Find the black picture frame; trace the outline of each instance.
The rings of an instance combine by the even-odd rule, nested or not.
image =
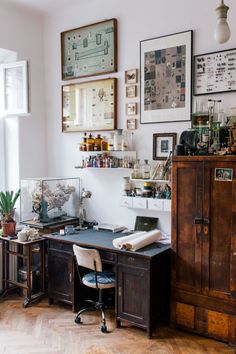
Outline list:
[[[142,124],[187,121],[191,120],[192,104],[192,70],[193,44],[193,31],[189,30],[155,38],[148,39],[140,41],[140,123]]]
[[[177,135],[176,133],[156,133],[154,134],[153,135],[153,160],[166,160],[172,151],[172,153],[173,153],[175,145],[176,145]]]
[[[194,77],[193,84],[193,95],[196,96],[230,92],[236,92],[236,48],[232,48],[234,49],[229,49],[220,51],[212,52],[194,56],[193,65],[194,65],[193,72]]]

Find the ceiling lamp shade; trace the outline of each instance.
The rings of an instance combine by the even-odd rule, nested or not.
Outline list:
[[[227,22],[227,13],[229,9],[229,7],[224,4],[224,0],[221,0],[221,4],[216,8],[217,20],[217,22],[214,35],[215,40],[219,43],[222,44],[226,42],[227,42],[230,37],[230,30],[229,26]]]

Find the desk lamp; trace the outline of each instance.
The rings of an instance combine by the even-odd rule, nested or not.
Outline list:
[[[83,188],[82,188],[80,200],[79,205],[79,225],[82,230],[84,222],[86,219],[86,211],[83,206],[83,203],[84,199],[88,199],[91,198],[92,194],[92,192],[87,190],[87,191]]]

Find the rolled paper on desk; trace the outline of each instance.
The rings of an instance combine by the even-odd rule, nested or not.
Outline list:
[[[138,237],[142,236],[146,234],[146,232],[138,232],[127,236],[122,236],[124,237],[117,238],[113,240],[113,246],[119,249],[125,248],[124,246],[126,243],[127,242],[131,241],[137,238]]]
[[[113,242],[114,247],[121,249],[127,249],[125,250],[135,251],[146,246],[155,242],[158,242],[162,237],[161,231],[157,229],[154,230],[146,232],[141,232],[135,233],[131,235],[120,238],[114,239]]]
[[[153,230],[145,233],[147,234],[137,238],[126,243],[126,250],[135,251],[146,246],[158,241],[162,238],[162,235],[160,230]]]

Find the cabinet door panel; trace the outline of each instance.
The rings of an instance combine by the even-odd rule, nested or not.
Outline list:
[[[73,258],[72,254],[65,252],[57,250],[53,250],[49,249],[48,252],[48,276],[49,282],[48,287],[49,297],[54,298],[59,300],[63,300],[71,304],[73,300]]]
[[[190,162],[188,163],[173,163],[172,204],[172,245],[173,255],[172,259],[173,263],[172,282],[174,286],[187,290],[191,290],[195,292],[201,292],[201,248],[202,218],[202,192],[203,170],[203,165],[200,163]]]
[[[203,237],[203,292],[209,295],[220,297],[229,297],[231,290],[231,280],[236,277],[232,271],[232,261],[235,257],[234,254],[236,250],[235,246],[232,242],[233,229],[235,228],[235,218],[233,212],[235,205],[235,190],[233,181],[217,180],[215,176],[215,169],[218,168],[227,171],[226,169],[233,169],[233,175],[236,176],[236,171],[235,164],[227,162],[220,162],[218,163],[206,163],[204,173],[204,201],[203,206],[204,210],[205,230]]]
[[[139,324],[146,325],[148,320],[148,307],[145,299],[149,299],[149,274],[146,270],[142,270],[135,268],[119,265],[118,270],[118,318],[129,320]]]

